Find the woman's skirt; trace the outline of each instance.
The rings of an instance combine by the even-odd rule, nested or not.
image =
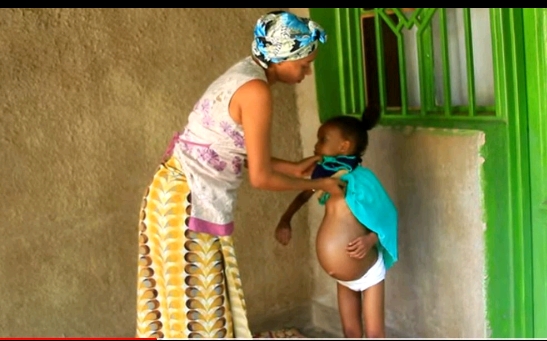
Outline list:
[[[137,308],[137,338],[252,338],[248,325],[245,303],[240,277],[231,236],[216,236],[189,230],[187,222],[191,205],[191,195],[186,179],[179,162],[173,157],[161,164],[145,194],[140,215]]]

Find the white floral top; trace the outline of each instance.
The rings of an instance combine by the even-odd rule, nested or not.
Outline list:
[[[234,65],[210,85],[203,95],[195,105],[189,116],[188,123],[183,131],[174,137],[172,154],[182,163],[191,191],[191,210],[189,222],[189,229],[200,232],[204,232],[216,235],[230,235],[234,230],[233,217],[237,191],[242,179],[242,168],[246,153],[242,126],[235,123],[229,114],[229,103],[235,91],[245,83],[254,79],[266,80],[264,69],[253,61],[251,57],[247,57]]]

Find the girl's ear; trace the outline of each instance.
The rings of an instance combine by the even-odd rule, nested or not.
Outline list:
[[[349,150],[351,146],[351,142],[348,140],[344,140],[346,141],[343,141],[340,147],[340,149],[341,153],[346,154]]]

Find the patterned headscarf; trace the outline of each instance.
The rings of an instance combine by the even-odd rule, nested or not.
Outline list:
[[[252,44],[252,51],[254,56],[258,59],[261,66],[267,68],[269,63],[278,63],[284,61],[296,60],[307,57],[316,49],[319,42],[325,43],[327,37],[325,32],[321,26],[315,22],[307,18],[299,17],[289,12],[281,11],[275,11],[262,16],[257,22],[254,32],[254,40]]]

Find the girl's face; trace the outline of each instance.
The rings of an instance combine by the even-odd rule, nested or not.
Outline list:
[[[317,53],[317,49],[306,57],[301,59],[290,61],[286,61],[274,64],[271,64],[275,72],[276,78],[278,81],[289,84],[293,84],[300,83],[306,76],[311,75],[312,71],[312,64],[316,57]]]
[[[344,138],[339,128],[333,125],[326,124],[321,126],[318,131],[317,136],[317,141],[314,150],[314,154],[320,156],[329,156],[346,155],[350,152],[351,142]]]

